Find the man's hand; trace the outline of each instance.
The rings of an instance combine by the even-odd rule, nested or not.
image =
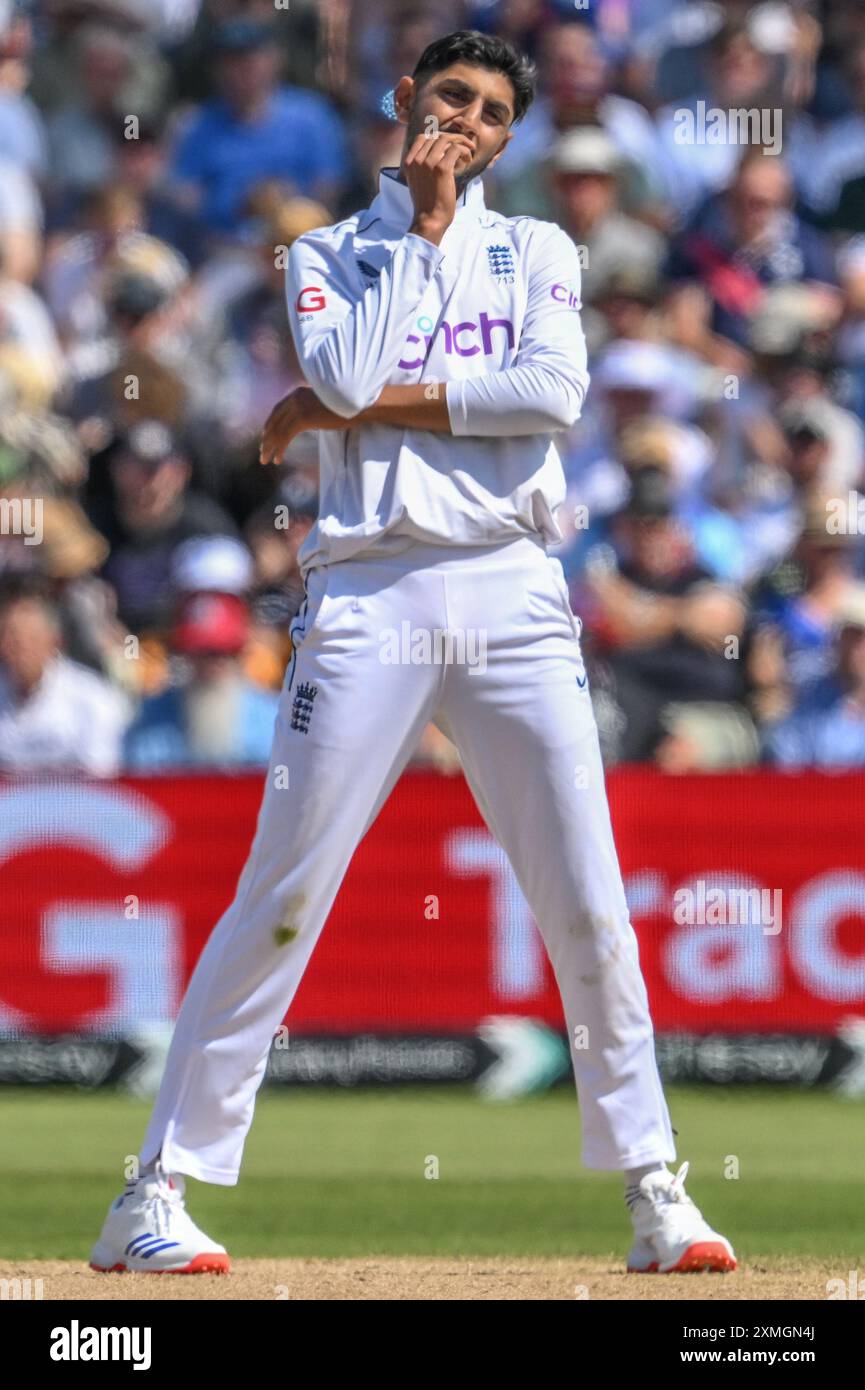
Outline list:
[[[465,165],[474,156],[474,146],[467,136],[454,132],[440,131],[434,135],[421,134],[416,137],[403,163],[403,172],[412,197],[415,215],[409,230],[438,245],[455,216],[457,195],[455,176],[457,165]]]
[[[346,420],[323,405],[309,386],[301,386],[292,391],[273,408],[263,429],[259,456],[261,464],[280,463],[287,448],[297,435],[307,430],[347,428]]]
[[[389,425],[397,428],[452,433],[445,392],[443,385],[421,384],[385,387],[376,402],[355,416],[348,418],[336,414],[321,403],[310,387],[302,386],[292,391],[274,407],[264,427],[259,455],[261,464],[280,463],[288,446],[296,436],[306,430],[346,430],[365,424]]]
[[[730,636],[738,638],[743,632],[745,620],[745,608],[740,598],[733,592],[716,583],[707,581],[698,585],[680,600],[679,631],[693,643],[712,653],[724,654]]]

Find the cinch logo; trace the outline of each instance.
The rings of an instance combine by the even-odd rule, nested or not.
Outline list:
[[[444,353],[469,357],[481,352],[485,355],[491,355],[494,351],[492,333],[494,329],[504,329],[507,333],[508,348],[513,349],[515,340],[513,323],[507,319],[493,319],[483,310],[479,315],[479,322],[467,321],[452,325],[443,320],[440,326],[444,338]],[[418,320],[417,326],[421,331],[426,347],[425,355],[412,360],[401,359],[397,365],[400,369],[410,370],[422,367],[437,335],[432,333],[433,325],[431,318],[425,317]],[[422,339],[415,334],[409,334],[406,341],[410,343],[419,343]],[[471,341],[471,336],[480,333],[480,343]]]
[[[563,283],[557,283],[552,286],[551,291],[551,297],[558,302],[566,303],[568,307],[577,310],[581,309],[581,301],[579,296],[575,291],[572,285]]]
[[[326,307],[326,300],[323,292],[319,286],[303,287],[298,296],[296,303],[296,311],[300,313],[317,311]]]

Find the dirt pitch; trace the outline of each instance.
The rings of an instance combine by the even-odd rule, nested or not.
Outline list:
[[[578,1298],[610,1300],[826,1300],[828,1279],[847,1278],[837,1261],[752,1258],[740,1269],[728,1275],[697,1274],[670,1276],[624,1274],[617,1258],[570,1259],[373,1257],[357,1259],[238,1259],[229,1276],[100,1275],[73,1261],[0,1262],[0,1279],[43,1279],[42,1295],[45,1300],[354,1300],[417,1301],[468,1300],[571,1300]]]

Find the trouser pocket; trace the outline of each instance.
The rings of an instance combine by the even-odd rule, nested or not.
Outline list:
[[[562,566],[559,560],[553,557],[548,557],[548,562],[553,580],[572,629],[575,639],[579,642],[582,631],[582,621],[573,611],[567,584]]]
[[[291,690],[295,674],[297,652],[309,636],[319,621],[325,605],[330,575],[330,566],[323,565],[314,567],[307,575],[304,581],[304,598],[298,613],[289,625],[289,632],[292,648],[292,652],[287,674],[286,689]]]

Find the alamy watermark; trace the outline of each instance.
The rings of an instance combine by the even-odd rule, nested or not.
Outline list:
[[[782,110],[778,108],[724,108],[708,107],[706,102],[701,99],[696,102],[696,110],[681,107],[673,113],[674,141],[680,145],[747,145],[762,146],[767,154],[778,155],[782,145]]]
[[[485,673],[487,660],[487,633],[485,629],[464,628],[452,629],[412,628],[410,620],[403,620],[399,628],[384,628],[379,633],[380,650],[378,660],[387,665],[463,665],[469,668],[469,673]]]
[[[845,497],[833,497],[826,500],[826,529],[828,534],[837,535],[865,535],[865,496],[851,489]]]
[[[0,499],[0,535],[24,536],[24,544],[41,544],[43,537],[43,499],[39,498],[5,497]]]
[[[732,887],[712,887],[703,880],[696,880],[694,887],[678,889],[674,894],[673,918],[678,925],[726,925],[761,926],[764,935],[779,935],[782,925],[782,889]]]

